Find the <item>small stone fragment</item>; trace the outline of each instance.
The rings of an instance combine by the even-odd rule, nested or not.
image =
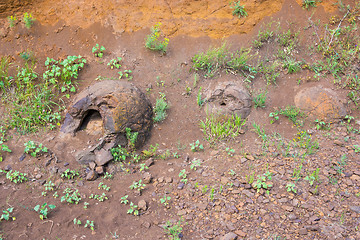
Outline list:
[[[177,188],[181,190],[182,189],[183,189],[185,185],[182,181],[181,184],[180,182]]]
[[[140,200],[138,203],[139,210],[140,209],[144,211],[148,210],[147,209],[147,204],[145,200]]]
[[[96,163],[94,162],[90,162],[89,164],[89,168],[92,170],[94,170],[96,166]]]
[[[149,167],[154,164],[154,159],[153,158],[149,158],[146,162],[145,160],[145,166]]]
[[[11,165],[7,165],[4,169],[5,171],[9,171],[13,169],[12,168]]]
[[[95,169],[95,171],[98,172],[96,173],[100,175],[104,173],[104,167],[102,166],[97,166]]]
[[[149,184],[151,182],[152,178],[152,177],[151,173],[147,172],[145,172],[142,177],[143,179],[143,181],[145,184]]]
[[[86,176],[86,180],[89,181],[93,181],[97,178],[97,174],[94,170],[90,170],[88,174]]]
[[[230,232],[226,234],[220,239],[223,240],[236,240],[238,238],[237,234],[233,233],[234,232]]]
[[[302,235],[306,235],[307,233],[307,229],[306,228],[302,228],[299,230],[299,234]]]

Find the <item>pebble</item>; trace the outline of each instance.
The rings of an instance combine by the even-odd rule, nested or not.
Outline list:
[[[145,200],[140,200],[138,203],[139,210],[140,209],[144,211],[148,210],[147,209],[147,204]]]
[[[177,188],[181,190],[182,189],[183,189],[185,185],[182,181],[181,184],[180,182]]]
[[[221,240],[236,240],[238,236],[238,235],[232,232],[230,232],[226,234],[221,238],[219,239]]]
[[[11,165],[7,165],[4,169],[5,171],[9,171],[13,169],[12,168]]]
[[[299,230],[299,234],[302,235],[307,235],[307,229],[306,228],[302,228]]]

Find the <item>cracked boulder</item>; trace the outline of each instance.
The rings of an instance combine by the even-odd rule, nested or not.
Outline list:
[[[241,116],[244,120],[250,113],[252,104],[252,100],[250,95],[248,91],[245,87],[240,84],[232,82],[223,82],[218,84],[215,88],[207,93],[206,99],[206,105],[205,110],[209,113],[224,115],[228,116],[237,114],[235,115]]]
[[[312,118],[317,118],[321,120],[328,120],[344,118],[347,113],[346,107],[346,103],[340,100],[336,92],[328,88],[325,88],[321,86],[314,86],[316,87],[311,87],[300,90],[295,96],[294,102],[296,106],[306,113]]]
[[[152,125],[152,107],[150,102],[142,92],[135,86],[129,82],[109,80],[100,82],[86,88],[76,96],[65,117],[64,123],[61,128],[62,133],[74,135],[81,129],[84,122],[88,119],[90,114],[96,113],[100,116],[102,123],[102,130],[103,136],[98,144],[89,147],[85,150],[76,153],[76,160],[81,164],[87,164],[94,161],[97,165],[104,165],[112,160],[110,149],[118,145],[126,146],[128,142],[126,136],[126,129],[129,128],[133,132],[139,132],[135,146],[138,147],[142,145],[150,133]]]

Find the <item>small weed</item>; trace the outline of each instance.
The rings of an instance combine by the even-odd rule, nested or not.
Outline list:
[[[287,191],[290,192],[296,193],[297,191],[295,187],[295,184],[293,183],[288,183],[286,186]]]
[[[62,192],[65,194],[65,195],[61,197],[61,202],[63,202],[65,201],[72,204],[78,204],[80,202],[81,198],[80,194],[78,190],[79,189],[67,188]]]
[[[263,149],[267,149],[268,147],[268,137],[263,127],[261,129],[260,125],[259,125],[254,122],[252,123],[254,124],[252,124],[254,128],[253,130],[255,131],[262,140],[262,147]]]
[[[316,7],[316,4],[317,0],[303,0],[302,4],[303,8],[304,8],[308,10],[309,10],[310,7]]]
[[[190,168],[191,169],[196,171],[197,169],[197,168],[201,166],[201,160],[199,159],[194,158],[191,163]]]
[[[169,204],[170,199],[171,201],[171,197],[169,196],[164,195],[163,198],[160,199],[161,204],[165,205],[163,206],[168,206]]]
[[[34,211],[38,212],[39,214],[40,219],[43,220],[47,218],[49,210],[51,210],[55,208],[56,208],[56,206],[51,204],[50,204],[45,203],[40,206],[41,205],[37,205],[34,207]]]
[[[264,77],[267,83],[267,85],[274,84],[276,85],[276,81],[279,76],[280,76],[280,72],[279,69],[281,65],[280,62],[275,60],[270,64],[261,63],[259,67],[260,71],[258,71],[264,74]]]
[[[296,182],[301,179],[301,171],[303,166],[301,163],[298,168],[295,167],[293,171],[293,173],[292,177],[295,181]]]
[[[125,129],[126,133],[126,137],[128,141],[128,145],[129,145],[131,149],[135,149],[135,146],[137,139],[139,133],[137,132],[131,132],[131,129],[129,128],[127,128]]]
[[[312,174],[310,174],[304,178],[307,181],[309,181],[310,186],[313,186],[314,182],[319,182],[319,170],[321,169],[317,168]]]
[[[182,236],[182,232],[183,228],[181,226],[181,220],[175,224],[173,224],[169,221],[167,221],[165,226],[164,227],[165,234],[167,234],[169,238],[169,239],[174,240],[181,240]]]
[[[212,202],[214,199],[215,190],[213,187],[210,192],[210,201]]]
[[[42,192],[42,196],[46,196],[47,195],[47,191],[54,191],[55,184],[50,180],[49,182],[44,184],[44,191]]]
[[[16,25],[17,21],[17,20],[16,16],[9,16],[7,17],[9,24],[10,28],[14,27]]]
[[[126,158],[130,156],[130,155],[126,149],[127,148],[124,148],[120,145],[117,146],[119,147],[115,147],[110,150],[111,153],[114,159],[114,161],[119,162],[123,162],[127,159]]]
[[[113,179],[113,174],[108,173],[110,172],[105,172],[103,178],[106,179]]]
[[[252,182],[254,183],[252,184],[255,189],[257,189],[257,192],[259,192],[261,188],[266,189],[266,190],[271,187],[272,187],[272,184],[270,184],[266,182],[266,178],[265,174],[263,175],[258,175],[257,178],[256,182]]]
[[[78,175],[79,177],[79,172],[75,170],[66,169],[61,175],[62,178],[73,179],[77,177]]]
[[[141,195],[141,191],[146,187],[146,184],[144,184],[143,185],[142,180],[137,181],[139,182],[134,181],[133,184],[129,186],[130,189],[135,190],[139,192]]]
[[[9,208],[5,210],[2,210],[2,213],[0,219],[0,223],[2,220],[9,221],[10,219],[14,221],[17,219],[14,217],[10,216],[10,215],[13,211],[14,208]]]
[[[25,25],[26,28],[29,29],[30,29],[33,24],[34,23],[36,19],[34,18],[33,17],[31,13],[29,13],[25,12],[23,16],[23,21]]]
[[[131,70],[123,70],[125,71],[120,71],[118,72],[119,76],[119,79],[122,79],[124,76],[128,81],[129,79],[129,81],[133,79],[132,72]]]
[[[122,59],[121,57],[117,57],[117,59],[111,59],[107,65],[108,67],[109,65],[111,69],[119,69],[121,66],[120,61],[121,63]]]
[[[206,100],[207,99],[202,99],[201,92],[202,89],[201,86],[198,92],[197,99],[197,105],[200,107],[202,107]]]
[[[233,9],[232,15],[233,13],[234,17],[235,15],[239,17],[239,18],[248,16],[247,12],[246,11],[244,6],[242,5],[240,5],[240,1],[236,1],[238,2],[233,2],[230,4],[234,6],[229,7]]]
[[[206,185],[204,185],[202,189],[202,194],[206,194],[208,189],[208,186]]]
[[[253,46],[256,48],[261,48],[265,42],[266,43],[270,41],[270,40],[274,35],[274,31],[272,30],[271,29],[273,22],[271,22],[263,29],[259,30],[257,37],[258,38],[253,41]]]
[[[88,202],[84,202],[84,204],[83,208],[86,209],[88,208],[89,204]]]
[[[36,157],[41,155],[41,154],[49,152],[47,148],[42,146],[42,143],[38,144],[35,144],[33,140],[32,142],[31,140],[24,144],[25,147],[24,152],[31,155],[32,157]]]
[[[315,128],[318,130],[329,130],[330,128],[330,123],[326,124],[324,121],[317,119],[315,121]]]
[[[15,171],[11,170],[7,172],[3,170],[0,170],[0,173],[6,173],[6,178],[12,182],[16,183],[20,183],[25,182],[28,180],[25,173],[22,173],[18,171]]]
[[[90,228],[93,232],[94,230],[94,221],[86,220],[86,222],[84,226],[84,228]]]
[[[286,57],[286,58],[283,63],[283,68],[286,69],[287,69],[287,73],[290,73],[288,74],[299,72],[297,71],[301,70],[301,62],[297,61],[296,61],[292,58]]]
[[[124,195],[126,196],[121,197],[120,203],[125,204],[125,205],[129,203],[129,199],[128,201],[127,197],[128,199],[128,195]]]
[[[227,147],[226,147],[225,151],[227,152],[228,156],[232,157],[232,155],[233,157],[235,153],[235,149]]]
[[[267,96],[266,97],[267,92],[263,92],[258,94],[253,98],[254,104],[255,109],[259,107],[260,108],[265,108],[265,103]]]
[[[94,199],[100,201],[98,202],[102,202],[108,199],[108,198],[105,193],[100,194],[102,195],[95,194],[91,194],[89,197],[89,199]]]
[[[182,179],[180,181],[184,183],[185,184],[186,184],[188,180],[187,177],[186,170],[184,169],[182,169],[179,174],[179,177]]]
[[[159,40],[161,31],[160,29],[161,23],[157,23],[156,25],[151,28],[151,34],[147,35],[146,39],[145,40],[145,47],[151,50],[155,51],[159,51],[164,54],[166,53],[169,40],[168,38],[164,38],[164,40],[163,41]]]
[[[213,144],[219,141],[224,140],[227,138],[234,138],[238,136],[242,131],[242,126],[246,124],[246,119],[242,119],[240,116],[236,115],[227,116],[223,116],[215,114],[207,114],[207,116],[204,123],[201,119],[200,126],[202,130],[205,135],[206,140]]]
[[[139,214],[138,206],[136,205],[132,202],[130,202],[130,207],[127,212],[127,214],[131,214],[136,216],[140,215]]]
[[[73,221],[74,225],[81,225],[82,223],[80,219],[74,218]]]
[[[110,187],[105,184],[102,182],[100,182],[98,186],[98,189],[102,189],[106,191],[110,191]]]
[[[154,114],[153,120],[155,123],[162,122],[167,116],[167,112],[166,112],[169,108],[169,106],[167,102],[166,101],[166,97],[162,96],[156,100],[156,103],[154,109],[153,108]]]
[[[104,53],[102,53],[106,50],[104,46],[99,46],[101,45],[97,44],[92,48],[92,53],[93,53],[95,57],[102,58]]]
[[[198,140],[197,139],[194,143],[190,143],[190,148],[192,152],[194,152],[203,151],[204,149],[203,145],[199,143],[201,142]]]

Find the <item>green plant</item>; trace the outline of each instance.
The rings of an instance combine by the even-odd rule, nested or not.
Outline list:
[[[91,194],[89,197],[89,199],[94,199],[99,201],[102,202],[108,199],[108,198],[105,193],[100,194],[102,195],[95,194]]]
[[[300,147],[304,149],[306,149],[306,152],[303,154],[309,155],[313,154],[319,147],[319,144],[317,140],[313,141],[312,140],[311,135],[309,134],[305,131],[301,131],[297,133],[297,138],[293,139],[294,145],[296,147]]]
[[[144,184],[143,185],[142,180],[137,181],[139,182],[134,181],[132,184],[132,185],[129,186],[129,188],[137,191],[141,194],[141,192],[146,186],[146,184]]]
[[[118,145],[118,147],[111,148],[111,150],[110,151],[114,159],[114,161],[125,161],[127,157],[129,157],[130,156],[127,150],[120,145]]]
[[[102,182],[100,182],[98,186],[98,189],[102,189],[106,191],[110,191],[110,187],[105,184]]]
[[[9,215],[13,212],[13,209],[15,208],[9,208],[5,210],[2,210],[2,213],[0,219],[0,223],[2,220],[6,220],[7,221],[11,219],[11,220],[15,221],[17,219],[14,217]]]
[[[133,76],[132,75],[131,76],[132,72],[131,70],[123,70],[125,71],[120,71],[118,72],[119,76],[119,79],[123,79],[121,78],[124,77],[128,80],[130,80],[128,81],[132,80]]]
[[[253,130],[255,131],[262,140],[262,147],[263,149],[267,149],[268,147],[268,139],[269,139],[263,127],[261,129],[260,125],[259,125],[254,122],[252,123],[254,124],[252,124],[254,128]]]
[[[162,96],[156,100],[156,102],[155,106],[153,110],[154,114],[153,121],[156,123],[163,121],[167,116],[167,112],[166,112],[169,108],[169,106],[167,102],[166,101],[166,97]]]
[[[270,22],[265,28],[265,30],[262,26],[262,29],[259,30],[257,37],[258,38],[253,41],[253,46],[256,48],[260,48],[262,47],[264,43],[269,42],[270,40],[274,35],[274,31],[271,29],[272,27],[273,22]]]
[[[299,108],[289,105],[291,106],[288,106],[284,109],[279,108],[278,110],[269,114],[269,117],[273,117],[276,121],[277,120],[279,119],[278,115],[282,115],[288,117],[294,124],[298,126],[302,126],[303,124],[303,119],[305,116],[305,115]],[[271,121],[272,124],[275,121]]]
[[[23,16],[23,21],[24,23],[26,28],[29,29],[30,29],[36,19],[34,18],[33,17],[31,13],[29,13],[25,12]]]
[[[137,132],[131,132],[131,129],[129,128],[127,128],[125,129],[126,133],[126,137],[128,141],[128,145],[129,145],[131,149],[135,149],[135,146],[137,139],[139,133]]]
[[[107,65],[108,67],[109,65],[111,69],[115,69],[113,68],[119,69],[121,66],[120,61],[121,63],[122,59],[121,57],[117,57],[117,59],[111,59]]]
[[[182,179],[180,181],[184,183],[185,184],[186,184],[188,180],[187,177],[186,170],[184,169],[182,169],[179,174],[179,177]]]
[[[84,204],[83,208],[86,209],[88,208],[89,204],[88,202],[84,202]]]
[[[307,9],[307,10],[311,7],[316,7],[316,4],[317,0],[303,0],[302,4],[303,8]]]
[[[108,173],[110,172],[105,172],[103,176],[104,179],[112,179],[113,178],[113,174]]]
[[[0,151],[1,149],[0,154],[0,162],[4,161],[3,160],[2,154],[1,151],[10,152],[12,152],[10,148],[5,144],[4,145],[4,141],[2,140],[0,140]]]
[[[14,27],[16,25],[17,21],[17,20],[16,16],[9,16],[7,17],[9,24],[10,28]]]
[[[20,183],[25,182],[28,180],[26,176],[26,173],[22,173],[18,171],[15,171],[11,170],[7,172],[6,171],[2,170],[0,170],[0,172],[4,173],[6,172],[6,178],[12,182],[16,183]]]
[[[353,150],[354,148],[355,153],[359,153],[360,151],[360,146],[358,145],[353,145]]]
[[[5,94],[7,89],[10,87],[12,78],[8,73],[9,68],[11,65],[11,61],[10,57],[6,56],[2,56],[1,58],[0,56],[0,90],[2,90],[2,94]]]
[[[224,69],[233,72],[238,72],[246,77],[245,81],[249,81],[249,78],[254,78],[254,74],[256,74],[256,70],[248,64],[249,60],[254,57],[250,55],[251,49],[242,49],[236,52],[230,52],[226,42],[224,42],[220,47],[216,48],[211,48],[207,51],[196,54],[192,59],[193,64],[192,68],[196,71],[201,71],[205,72],[204,77],[213,77],[219,70]]]
[[[270,187],[272,187],[272,184],[267,183],[266,180],[266,176],[264,175],[258,175],[257,178],[256,182],[252,182],[254,183],[252,184],[255,189],[257,189],[257,192],[259,192],[261,188],[266,189],[266,190]]]
[[[300,178],[301,180],[301,171],[303,166],[301,163],[298,168],[296,167],[294,168],[292,178],[297,182]]]
[[[213,187],[210,192],[210,201],[212,202],[214,199],[215,190]]]
[[[318,130],[329,130],[330,128],[330,123],[326,124],[324,121],[317,119],[315,121],[315,128]]]
[[[298,193],[297,192],[297,191],[295,187],[295,184],[293,183],[288,183],[286,186],[288,192]]]
[[[125,204],[125,205],[129,203],[129,200],[127,200],[128,196],[129,195],[124,195],[126,196],[121,197],[121,199],[120,203]]]
[[[225,151],[227,152],[228,156],[232,156],[230,157],[234,156],[235,152],[235,149],[227,147],[226,147]]]
[[[47,195],[47,191],[53,191],[55,186],[55,184],[50,180],[49,182],[44,184],[44,191],[42,192],[42,196],[46,196]]]
[[[312,186],[316,180],[316,182],[319,182],[319,170],[321,169],[317,168],[318,169],[314,170],[312,174],[310,174],[304,178],[306,180],[310,182],[308,183]]]
[[[146,39],[145,40],[145,47],[151,50],[155,51],[159,51],[164,54],[166,53],[169,40],[168,38],[164,38],[163,41],[159,40],[161,31],[160,29],[161,23],[156,23],[151,29],[151,34],[147,35]]]
[[[196,168],[201,166],[201,160],[196,158],[194,158],[191,163],[190,168],[191,169],[196,171],[198,169]]]
[[[267,83],[267,85],[271,84],[275,84],[276,86],[276,81],[280,74],[279,67],[282,65],[278,62],[280,61],[274,60],[276,61],[272,61],[272,63],[266,63],[266,64],[262,62],[259,66],[259,72],[263,73],[265,79]]]
[[[45,203],[40,206],[41,205],[37,205],[34,207],[34,211],[38,212],[39,214],[40,219],[42,220],[46,219],[48,215],[49,209],[52,210],[55,208],[56,208],[56,206],[51,204],[50,204]]]
[[[24,144],[25,147],[24,152],[31,155],[31,156],[36,157],[43,153],[47,153],[48,151],[48,149],[47,148],[42,146],[42,143],[38,144],[35,144],[33,140],[32,142],[31,140]]]
[[[199,140],[197,140],[193,143],[190,143],[190,147],[192,152],[195,152],[204,150],[204,148],[202,144],[201,145]]]
[[[78,204],[80,202],[81,198],[81,196],[78,190],[79,189],[67,188],[62,192],[65,194],[65,195],[61,197],[61,202],[63,202],[65,201],[72,204]]]
[[[246,11],[244,6],[242,5],[240,5],[240,1],[234,2],[234,1],[230,4],[234,6],[229,7],[233,9],[232,15],[233,13],[234,17],[235,15],[239,17],[239,18],[248,16],[247,12]]]
[[[73,221],[74,224],[77,225],[81,225],[82,223],[80,219],[74,218]]]
[[[66,169],[61,175],[62,178],[73,179],[77,177],[78,175],[79,177],[79,172],[75,170]]]
[[[103,52],[106,50],[104,46],[99,46],[101,45],[97,44],[92,48],[92,53],[93,53],[95,57],[102,58],[103,56]]]
[[[169,200],[170,202],[171,198],[172,197],[164,195],[163,198],[160,199],[161,204],[163,204],[165,206],[169,205]]]
[[[266,97],[267,92],[263,92],[258,94],[253,98],[254,104],[255,109],[259,107],[260,108],[265,108],[265,103],[267,96]]]
[[[290,73],[288,74],[299,72],[297,71],[301,70],[301,62],[297,61],[295,61],[295,59],[288,57],[286,57],[283,63],[283,68],[287,69],[287,73]]]
[[[94,221],[86,220],[86,222],[84,226],[84,228],[90,228],[93,232],[94,230]]]
[[[246,119],[242,119],[240,116],[236,115],[227,116],[219,115],[211,113],[212,114],[207,114],[207,116],[204,123],[201,119],[200,126],[202,130],[205,135],[205,139],[212,144],[227,138],[234,138],[238,136],[242,131],[242,126],[246,124]]]
[[[132,214],[136,216],[140,215],[139,214],[138,206],[136,205],[132,202],[130,202],[130,207],[127,212],[127,214]]]
[[[175,224],[173,224],[169,221],[167,221],[164,227],[164,230],[167,235],[168,235],[169,239],[174,240],[181,240],[181,235],[183,228],[181,226],[181,220],[180,220]]]
[[[201,92],[202,88],[200,87],[198,92],[197,99],[197,105],[200,107],[202,107],[206,100],[207,99],[202,99]]]

